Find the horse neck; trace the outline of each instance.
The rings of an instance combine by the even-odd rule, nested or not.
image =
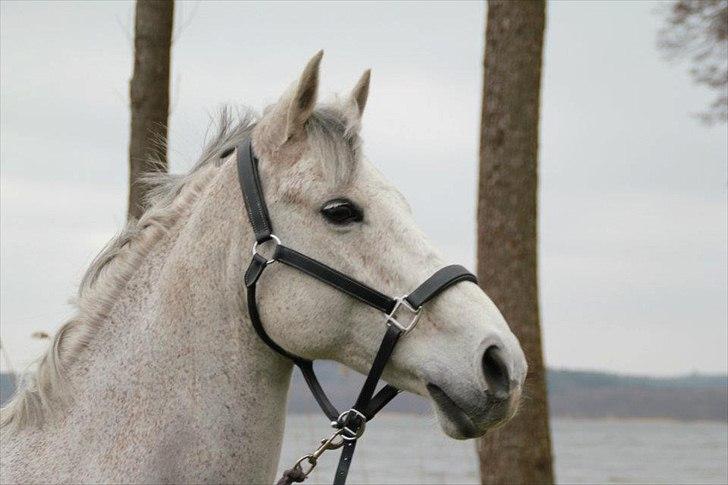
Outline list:
[[[243,275],[253,240],[233,171],[226,165],[209,182],[194,207],[176,223],[150,253],[117,302],[104,327],[89,349],[91,356],[83,379],[85,402],[77,404],[72,427],[83,432],[86,449],[88,432],[100,438],[95,446],[107,449],[109,434],[137,449],[155,450],[148,459],[149,470],[169,470],[169,476],[138,476],[141,481],[158,478],[187,481],[272,480],[280,450],[291,364],[264,345],[251,326],[244,302]],[[194,458],[181,462],[177,457],[182,453]],[[124,480],[131,479],[126,468]]]

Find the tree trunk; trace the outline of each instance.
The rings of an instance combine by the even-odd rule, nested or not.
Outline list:
[[[128,218],[139,218],[144,211],[144,199],[147,189],[143,184],[139,183],[139,177],[145,173],[156,170],[167,171],[167,151],[166,147],[169,97],[170,61],[174,6],[174,0],[136,0],[135,24],[134,61],[133,76],[130,83],[131,129],[129,148],[129,185]]]
[[[537,268],[537,164],[540,87],[543,39],[545,24],[545,0],[511,1],[492,1],[488,4],[484,67],[484,78],[480,149],[480,170],[478,208],[478,274],[482,286],[499,308],[520,341],[529,364],[522,405],[517,416],[503,428],[493,431],[479,441],[481,480],[483,484],[553,484],[547,398],[539,319]]]

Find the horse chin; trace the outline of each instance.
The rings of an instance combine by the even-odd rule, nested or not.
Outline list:
[[[449,436],[453,438],[462,440],[475,438],[481,435],[470,418],[466,414],[441,388],[433,384],[428,384],[427,389],[430,394],[435,405],[435,411],[443,431]]]
[[[515,414],[515,407],[508,402],[495,402],[487,403],[479,409],[471,412],[466,412],[463,406],[459,404],[438,386],[430,383],[426,387],[432,399],[438,420],[445,434],[452,438],[462,440],[477,438],[483,436],[491,429],[503,424]]]

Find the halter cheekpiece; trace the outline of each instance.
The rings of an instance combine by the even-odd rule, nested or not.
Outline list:
[[[334,480],[334,485],[344,485],[358,438],[363,434],[366,424],[401,391],[388,384],[375,394],[377,384],[399,338],[413,330],[420,316],[423,305],[454,284],[464,281],[477,282],[476,277],[462,266],[453,265],[442,268],[407,295],[395,298],[386,295],[320,262],[285,246],[273,232],[263,194],[258,172],[258,161],[249,138],[236,148],[238,176],[248,216],[255,235],[252,259],[245,273],[248,309],[252,324],[259,337],[273,350],[292,361],[301,371],[310,391],[336,431],[313,452],[302,457],[284,475],[279,484],[303,481],[316,465],[319,456],[329,449],[343,448]],[[344,412],[339,412],[330,401],[320,384],[313,369],[313,362],[288,352],[270,338],[261,322],[256,300],[256,286],[265,268],[276,261],[299,270],[382,312],[386,331],[362,388],[353,406]],[[273,257],[267,258],[260,253],[259,247],[274,244]],[[223,155],[230,155],[229,149]]]

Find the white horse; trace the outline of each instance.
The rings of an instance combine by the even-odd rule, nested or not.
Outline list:
[[[284,429],[286,399],[293,364],[267,347],[255,333],[246,310],[243,276],[254,240],[238,183],[234,157],[220,158],[221,153],[250,136],[258,156],[265,197],[277,233],[287,244],[388,294],[405,294],[443,265],[443,260],[415,224],[406,201],[363,156],[358,132],[370,85],[367,70],[349,96],[316,106],[320,52],[308,63],[299,81],[258,119],[246,112],[235,121],[224,111],[219,132],[188,175],[158,175],[148,211],[110,243],[91,266],[80,287],[77,315],[60,329],[29,382],[2,411],[2,480],[6,482],[269,483],[274,479]],[[414,331],[402,338],[383,374],[386,381],[404,390],[431,398],[443,431],[453,438],[474,438],[514,415],[527,369],[523,352],[494,303],[473,283],[461,283],[429,303]],[[272,339],[290,352],[309,359],[332,359],[363,373],[368,370],[385,329],[383,315],[324,284],[284,265],[271,265],[260,285],[258,299],[262,318]],[[346,210],[333,219],[320,209],[334,199],[346,200]]]

